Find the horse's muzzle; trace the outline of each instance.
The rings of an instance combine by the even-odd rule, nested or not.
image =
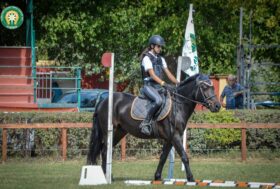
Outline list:
[[[221,106],[220,102],[216,101],[216,102],[210,104],[209,108],[211,112],[219,112],[219,111],[221,107]]]

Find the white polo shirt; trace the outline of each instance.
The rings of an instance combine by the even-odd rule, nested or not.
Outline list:
[[[147,56],[145,56],[142,61],[142,65],[144,68],[146,72],[150,69],[153,69],[153,66],[151,61],[149,57]],[[161,56],[162,62],[162,64],[163,68],[167,68],[167,64],[164,58],[162,57]],[[156,55],[152,53],[152,51],[147,52],[149,53],[155,57],[156,57]]]

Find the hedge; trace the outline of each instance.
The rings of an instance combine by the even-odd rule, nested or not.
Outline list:
[[[209,149],[234,149],[239,148],[241,136],[240,129],[188,129],[188,143],[193,151],[199,150],[200,153],[205,153]],[[241,110],[237,111],[221,111],[218,113],[212,113],[207,111],[203,112],[197,112],[193,114],[189,122],[194,123],[237,123],[241,122],[258,123],[280,123],[280,110],[257,110],[253,111],[249,110]],[[11,155],[16,149],[25,149],[26,145],[24,139],[29,136],[28,132],[35,132],[35,138],[36,150],[38,155],[50,154],[54,153],[61,143],[59,139],[61,134],[59,129],[46,129],[24,130],[23,129],[17,130],[9,129],[8,147]],[[65,123],[70,122],[74,123],[83,122],[92,122],[92,113],[85,112],[77,113],[70,112],[64,113],[51,113],[33,112],[11,113],[6,113],[0,112],[0,124],[15,123]],[[249,149],[280,149],[280,129],[247,129],[247,143]],[[80,154],[86,154],[91,129],[68,129],[68,156],[71,157]],[[129,136],[127,138],[127,143],[128,155],[138,155],[139,151],[152,151],[152,154],[157,154],[161,150],[162,144],[162,140],[145,140]]]
[[[221,111],[217,113],[212,113],[208,111],[203,111],[195,112],[190,118],[189,122],[194,123],[234,123],[238,122],[259,123],[280,123],[280,110],[276,109],[271,110],[249,110]],[[85,123],[92,122],[92,113],[88,112],[69,112],[57,113],[35,112],[22,112],[16,113],[4,112],[0,112],[0,124],[15,123],[72,123],[83,122]]]

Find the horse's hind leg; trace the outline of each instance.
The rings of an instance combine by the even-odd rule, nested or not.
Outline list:
[[[97,160],[98,156],[100,153],[101,145],[102,145],[100,140],[97,140],[93,141],[93,138],[91,134],[91,137],[89,147],[89,151],[87,157],[87,164],[90,165],[97,165]]]
[[[161,154],[159,163],[157,169],[155,173],[155,180],[161,180],[161,176],[163,168],[169,153],[171,149],[172,145],[170,142],[165,142],[162,149],[162,153]]]
[[[87,164],[90,165],[96,165],[97,163],[97,159],[101,151],[102,147],[102,137],[103,137],[100,126],[99,119],[97,115],[95,115],[94,120],[94,121],[91,133],[89,147],[89,151],[87,157]]]
[[[106,169],[107,153],[107,136],[105,136],[104,139],[105,140],[103,144],[102,145],[101,153],[102,159],[102,168],[104,173],[106,173]],[[119,126],[118,128],[114,130],[113,137],[113,147],[128,133],[122,129]]]
[[[106,167],[107,153],[107,140],[105,141],[104,142],[102,146],[101,152],[102,162],[102,168],[105,175],[106,173]],[[107,139],[107,135],[106,137],[103,139]]]
[[[180,156],[185,168],[187,179],[189,181],[193,182],[194,180],[192,173],[190,169],[189,162],[189,160],[183,146],[181,138],[178,134],[176,136],[175,134],[172,141],[174,146],[176,150]]]

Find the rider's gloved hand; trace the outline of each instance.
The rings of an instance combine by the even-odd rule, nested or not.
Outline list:
[[[170,91],[174,91],[175,90],[175,86],[168,84],[164,82],[162,82],[161,86],[167,90]]]

